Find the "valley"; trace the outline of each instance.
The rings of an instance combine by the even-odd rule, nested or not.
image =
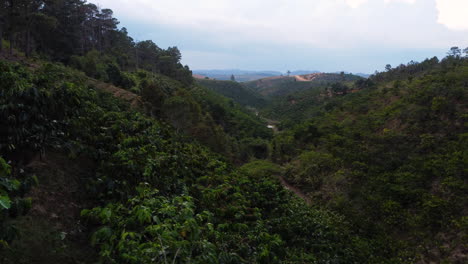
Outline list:
[[[151,40],[136,41],[119,23],[112,10],[84,1],[7,1],[0,4],[0,214],[0,264],[163,263],[226,264],[249,263],[358,263],[379,264],[408,263],[466,263],[468,238],[468,158],[468,51],[451,48],[444,58],[434,57],[393,67],[388,64],[385,70],[368,76],[341,72],[296,71],[292,72],[225,70],[194,71],[182,62],[182,52],[176,47],[161,48]]]

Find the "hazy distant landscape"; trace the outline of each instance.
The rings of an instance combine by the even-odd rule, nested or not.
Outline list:
[[[172,1],[74,0],[0,0],[0,263],[123,264],[242,264],[258,263],[367,264],[468,264],[468,15],[468,0],[306,0],[290,1],[176,0]]]
[[[193,73],[200,76],[199,78],[207,77],[211,79],[220,80],[231,80],[231,77],[234,76],[234,79],[239,82],[245,82],[252,81],[264,78],[272,77],[277,76],[288,75],[288,72],[284,73],[273,71],[255,71],[233,70],[194,70]],[[315,73],[319,71],[305,71],[293,71],[289,73],[291,75],[300,75],[304,74]]]
[[[287,71],[284,73],[276,71],[250,71],[238,70],[236,69],[232,70],[226,69],[228,70],[193,70],[193,74],[194,78],[200,79],[204,79],[225,80],[231,80],[234,76],[234,80],[240,82],[246,82],[253,81],[270,77],[281,76],[288,76],[288,72]],[[315,73],[319,73],[319,71],[311,70],[296,70],[289,72],[289,76],[305,75]],[[371,74],[359,73],[354,74],[364,78],[368,78]]]

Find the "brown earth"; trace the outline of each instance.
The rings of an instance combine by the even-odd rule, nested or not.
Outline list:
[[[112,94],[114,97],[119,98],[130,104],[133,107],[138,109],[142,109],[144,105],[143,99],[138,95],[134,93],[124,89],[114,86],[114,85],[97,80],[96,79],[88,78],[88,83],[90,84],[97,89]]]
[[[293,76],[295,77],[297,81],[301,81],[308,82],[315,80],[315,79],[321,77],[319,76],[325,75],[322,73],[313,73],[311,74],[301,75],[297,75]]]
[[[193,74],[192,76],[197,79],[206,79],[206,76],[201,75],[197,74]]]
[[[280,176],[279,177],[280,181],[284,188],[285,188],[291,191],[296,195],[302,199],[309,205],[313,204],[312,203],[311,199],[303,192],[298,188],[292,185],[285,180],[284,177]]]
[[[95,175],[94,171],[96,166],[90,159],[83,157],[72,159],[63,153],[49,152],[41,158],[37,154],[24,169],[25,173],[35,175],[38,179],[38,185],[31,190],[26,196],[32,198],[32,207],[26,215],[13,220],[19,231],[19,236],[11,245],[11,250],[6,255],[5,263],[36,263],[40,264],[57,263],[71,264],[80,263],[94,263],[98,258],[96,252],[89,245],[89,232],[82,224],[80,214],[82,209],[95,207],[95,203],[87,195],[87,191],[83,189],[87,180]]]
[[[123,100],[128,103],[133,107],[139,109],[143,109],[144,105],[142,98],[134,93],[124,89],[115,86],[111,84],[107,83],[88,77],[88,83],[97,89],[106,92],[110,93],[114,96]],[[21,54],[14,51],[11,55],[8,51],[0,52],[0,58],[8,61],[15,62],[19,63],[33,70],[37,69],[41,66],[41,62],[37,61],[32,58],[26,58]]]

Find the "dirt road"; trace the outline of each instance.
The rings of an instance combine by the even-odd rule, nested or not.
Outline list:
[[[279,178],[283,187],[284,187],[289,190],[296,194],[296,195],[302,199],[309,205],[313,204],[312,203],[310,198],[298,188],[290,184],[281,176]]]

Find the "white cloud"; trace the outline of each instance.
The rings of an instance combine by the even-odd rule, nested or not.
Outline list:
[[[396,2],[400,2],[404,3],[413,4],[417,1],[415,0],[383,0],[386,2],[384,3]]]
[[[355,8],[356,8],[370,1],[368,0],[345,0],[345,1],[350,7]],[[385,3],[398,2],[404,3],[413,4],[417,1],[415,0],[384,0]],[[371,0],[374,1],[382,1],[380,0]]]
[[[367,0],[345,0],[348,5],[353,8],[356,8],[365,3],[369,1]]]
[[[287,44],[302,47],[313,47],[326,49],[347,48],[368,46],[407,47],[418,47],[437,48],[450,46],[456,41],[468,41],[468,35],[450,31],[438,26],[437,22],[445,25],[451,29],[468,29],[468,16],[462,13],[468,9],[468,0],[436,0],[439,16],[437,21],[437,10],[434,2],[425,0],[169,0],[93,0],[105,7],[113,8],[118,18],[124,16],[134,21],[143,21],[179,30],[189,30],[204,36],[210,36],[210,42],[222,45],[235,45],[249,43]],[[406,3],[410,5],[396,3]]]
[[[438,16],[438,22],[453,30],[468,30],[468,0],[436,0],[436,3],[439,15]]]

